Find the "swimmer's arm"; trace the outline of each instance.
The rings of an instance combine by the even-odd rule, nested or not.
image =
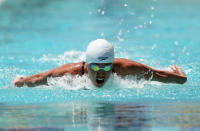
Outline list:
[[[172,66],[169,67],[174,71],[168,71],[160,70],[152,69],[153,75],[152,80],[158,81],[166,83],[171,83],[184,84],[187,80],[187,78],[185,74],[182,70],[181,68],[180,68],[176,65]]]
[[[47,78],[51,76],[51,71],[47,71],[47,72],[35,74],[30,76],[25,77],[21,77],[16,80],[14,84],[16,85],[14,86],[21,87],[25,85],[29,86],[27,87],[32,87],[40,85],[47,85]]]
[[[180,68],[175,65],[170,67],[173,71],[172,72],[170,71],[160,70],[154,69],[143,64],[133,61],[126,59],[116,59],[115,61],[115,65],[117,65],[114,70],[118,70],[117,71],[116,73],[123,76],[128,75],[133,75],[138,77],[136,78],[144,78],[148,80],[157,81],[167,83],[173,83],[184,84],[187,80],[187,78],[185,74]]]
[[[47,85],[47,78],[52,77],[61,77],[67,74],[77,75],[81,75],[81,62],[79,63],[74,63],[66,64],[57,68],[50,70],[46,72],[36,74],[26,77],[21,77],[14,82],[15,86],[20,87],[24,86],[25,85],[29,86],[27,87],[32,87],[42,85]]]

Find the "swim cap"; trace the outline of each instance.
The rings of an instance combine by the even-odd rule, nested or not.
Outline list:
[[[113,63],[114,61],[114,49],[112,45],[107,41],[103,39],[99,39],[92,41],[88,46],[88,47],[86,51],[86,62],[89,63]]]

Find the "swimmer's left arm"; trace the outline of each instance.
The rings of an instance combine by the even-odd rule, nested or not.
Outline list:
[[[145,65],[131,60],[121,58],[119,59],[115,59],[115,65],[114,69],[117,74],[123,76],[128,75],[132,75],[137,76],[138,79],[143,78],[149,80],[162,82],[167,83],[173,83],[184,84],[187,80],[187,78],[184,72],[179,67],[175,65],[176,66],[171,66],[172,71],[160,70],[154,69],[150,67]]]
[[[187,78],[185,74],[182,70],[181,68],[180,68],[176,65],[172,66],[169,67],[173,70],[172,71],[168,71],[158,70],[153,69],[153,75],[152,80],[154,80],[167,83],[171,83],[184,84],[187,80]]]

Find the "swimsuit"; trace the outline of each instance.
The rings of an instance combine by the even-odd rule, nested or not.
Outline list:
[[[82,72],[81,72],[83,76],[84,74],[84,66],[86,62],[83,61],[82,66]]]

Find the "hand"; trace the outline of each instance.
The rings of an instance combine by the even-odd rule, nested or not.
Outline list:
[[[186,77],[185,73],[183,72],[181,68],[180,68],[176,65],[172,66],[170,66],[170,67],[174,73],[175,73],[182,76]]]
[[[25,81],[25,77],[20,77],[20,78],[16,80],[14,84],[16,85],[14,86],[21,87],[24,85]]]

